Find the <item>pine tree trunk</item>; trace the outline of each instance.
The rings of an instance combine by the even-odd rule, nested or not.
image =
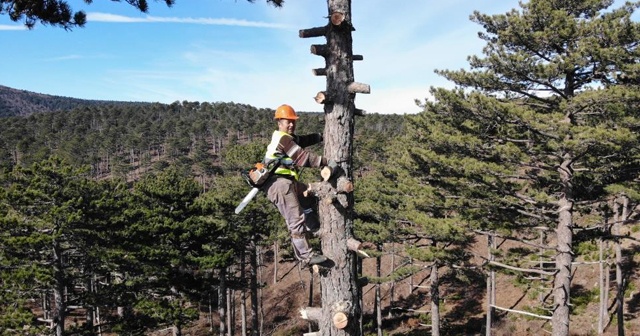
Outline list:
[[[257,312],[259,327],[258,329],[259,335],[264,335],[264,322],[263,299],[263,290],[262,285],[259,285],[258,287],[257,300],[256,298],[257,304]],[[264,262],[262,255],[260,244],[256,246],[257,252],[257,284],[262,284],[263,283],[262,278],[262,273]]]
[[[619,239],[615,241],[616,279],[617,288],[616,299],[616,306],[617,324],[618,336],[625,336],[624,323],[624,291],[625,287],[622,268],[623,259],[622,254],[622,250]],[[623,195],[623,201],[621,215],[619,215],[620,207],[618,200],[615,201],[614,206],[615,221],[612,229],[612,233],[615,237],[620,235],[620,228],[626,219],[627,215],[628,199]]]
[[[389,307],[393,306],[395,299],[395,280],[392,280],[389,285],[390,285],[389,293]],[[391,273],[395,273],[396,269],[395,266],[396,246],[394,242],[392,242],[391,265]],[[393,309],[389,309],[388,316],[390,320],[393,316]],[[395,233],[394,231],[394,235],[395,237]]]
[[[246,289],[244,286],[241,291],[241,300],[240,298],[241,306],[241,330],[242,336],[247,336],[247,327],[246,304]],[[244,282],[246,275],[245,269],[246,265],[245,266],[246,260],[246,251],[244,248],[241,253],[241,278]]]
[[[604,330],[605,322],[606,310],[605,292],[609,289],[605,288],[605,283],[604,276],[605,278],[604,267],[604,260],[603,256],[604,246],[603,248],[604,243],[601,237],[598,242],[599,252],[599,286],[600,290],[599,301],[598,327],[598,333],[599,335],[603,334]]]
[[[61,249],[57,242],[54,241],[53,254],[54,252],[54,275],[55,283],[53,291],[54,297],[54,302],[55,306],[53,310],[53,318],[55,325],[55,332],[56,336],[64,336],[64,325],[66,317],[66,304],[64,296],[65,285],[64,272],[64,266],[62,262]]]
[[[279,250],[279,246],[277,240],[275,240],[274,243],[274,257],[273,276],[273,284],[276,284],[278,280],[278,266]]]
[[[431,336],[440,336],[440,327],[439,320],[440,322],[439,305],[439,282],[438,265],[437,261],[431,266],[430,283],[431,309]],[[437,245],[434,241],[433,246]]]
[[[376,282],[375,289],[375,305],[377,332],[377,336],[383,336],[382,322],[381,291],[381,284]],[[376,259],[376,275],[379,279],[382,276],[381,271],[381,258],[379,255]],[[383,250],[379,243],[377,249],[379,252]]]
[[[227,288],[226,306],[227,314],[227,336],[233,336],[234,332],[235,310],[233,297],[234,299],[235,291],[231,288]],[[233,276],[233,268],[231,268],[231,273]]]
[[[91,305],[87,305],[86,307],[85,314],[85,325],[88,329],[92,329],[94,325],[95,308]],[[93,287],[94,289],[94,278],[93,276],[89,276],[85,282],[85,286],[86,290],[90,295],[94,292]]]
[[[567,156],[558,169],[563,186],[563,193],[558,202],[558,221],[556,230],[557,240],[557,245],[556,266],[557,272],[554,282],[554,299],[555,309],[552,316],[552,336],[569,336],[570,310],[570,296],[572,257],[572,243],[573,233],[571,227],[573,223],[573,192],[571,183],[572,171],[570,167],[571,161]]]
[[[254,336],[258,335],[259,328],[258,293],[258,284],[257,280],[258,264],[257,248],[254,237],[252,241],[250,259],[250,267],[251,271],[250,275],[251,299],[252,323],[251,334]]]
[[[321,235],[322,252],[334,263],[326,276],[321,276],[322,302],[322,319],[318,324],[322,335],[361,335],[361,330],[358,321],[361,309],[359,302],[357,278],[357,257],[347,249],[347,239],[353,237],[353,195],[348,195],[339,195],[339,200],[328,205],[320,201],[319,212],[322,224]],[[330,51],[326,57],[327,91],[331,97],[331,102],[325,105],[324,155],[338,163],[344,172],[346,177],[352,180],[352,163],[354,124],[354,94],[349,92],[348,86],[354,82],[351,25],[351,0],[327,0],[329,17],[344,15],[344,20],[338,25],[328,23],[326,32],[327,46]],[[347,316],[348,322],[344,329],[339,329],[333,324],[334,309],[339,306]]]
[[[492,269],[488,274],[486,282],[486,286],[487,290],[486,294],[487,306],[486,322],[485,333],[486,336],[490,336],[491,334],[493,314],[493,307],[492,296],[494,283],[493,282],[494,272]],[[490,233],[487,237],[487,247],[488,251],[487,255],[487,260],[493,261],[492,247],[493,247],[494,236]]]
[[[218,290],[218,301],[219,323],[219,336],[225,336],[226,332],[226,327],[225,323],[226,319],[226,291],[227,293],[226,284],[226,268],[223,267],[219,269],[220,284]]]

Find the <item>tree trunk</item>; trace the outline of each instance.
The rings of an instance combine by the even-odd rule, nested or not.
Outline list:
[[[95,316],[95,309],[93,305],[84,304],[86,309],[85,312],[85,325],[87,328],[92,330],[94,326]],[[85,282],[85,289],[91,296],[94,292],[94,276],[92,275],[88,277],[87,278]]]
[[[395,280],[392,280],[389,285],[390,285],[389,294],[389,306],[392,307],[394,303],[395,299]],[[392,242],[391,265],[391,273],[395,273],[396,270],[395,265],[396,247],[395,242]],[[390,320],[393,316],[393,309],[389,309],[388,316]],[[394,231],[394,235],[395,237],[395,233]]]
[[[241,291],[241,297],[240,301],[241,305],[241,330],[242,336],[247,336],[247,327],[246,304],[246,289],[244,286]],[[241,279],[244,280],[246,276],[245,271],[246,254],[246,250],[244,248],[241,253]]]
[[[376,314],[377,336],[383,336],[382,321],[381,293],[381,284],[376,282],[375,289],[375,310]],[[379,279],[382,276],[381,271],[381,256],[376,256],[376,275]],[[377,249],[379,252],[383,250],[380,244],[378,244]]]
[[[264,322],[263,299],[263,285],[258,286],[257,305],[259,329],[259,335],[264,335]],[[257,284],[263,284],[262,275],[263,267],[264,263],[263,256],[260,245],[256,245],[257,263]]]
[[[319,323],[319,328],[322,335],[361,335],[361,330],[358,321],[361,309],[359,303],[357,277],[357,257],[347,249],[347,240],[353,236],[353,195],[339,195],[340,204],[327,204],[320,201],[319,210],[322,226],[321,233],[322,251],[333,263],[326,276],[321,277],[323,319]],[[331,102],[325,105],[324,155],[338,163],[347,178],[352,179],[352,163],[354,124],[354,95],[348,87],[354,82],[352,52],[351,0],[328,0],[328,14],[331,19],[342,18],[343,20],[330,21],[325,32],[329,52],[326,56],[327,91],[331,97]],[[339,329],[332,323],[336,307],[342,310],[348,319],[347,325],[343,329]]]
[[[225,336],[226,332],[226,327],[225,323],[226,319],[226,295],[227,291],[226,286],[226,268],[222,267],[219,271],[220,283],[218,290],[218,301],[219,323],[219,336]]]
[[[226,308],[227,312],[227,336],[234,336],[235,312],[234,301],[235,291],[231,288],[227,288]],[[232,268],[230,274],[234,274],[233,270]]]
[[[431,268],[430,279],[430,285],[431,307],[431,336],[440,336],[440,327],[439,323],[440,319],[439,308],[439,284],[438,263],[439,262],[435,261]],[[434,248],[437,242],[433,242]]]
[[[487,306],[486,322],[485,333],[486,336],[490,336],[491,334],[493,314],[493,299],[494,285],[493,278],[494,280],[495,271],[492,270],[488,273],[486,286],[487,290],[486,294]],[[494,237],[492,234],[488,234],[487,237],[488,260],[493,262],[493,256],[492,252]]]
[[[624,323],[624,293],[625,287],[622,267],[623,261],[622,250],[619,239],[615,239],[615,253],[616,275],[617,292],[616,295],[616,306],[617,324],[618,336],[625,336]],[[617,199],[614,202],[614,224],[612,229],[612,233],[615,237],[620,235],[620,228],[627,218],[628,197],[623,196],[623,202],[621,211],[621,215],[619,215],[621,205]]]
[[[354,82],[353,67],[352,37],[351,0],[327,0],[329,22],[326,26],[300,30],[300,37],[325,37],[328,43],[319,47],[312,47],[311,52],[325,58],[325,68],[320,71],[326,75],[327,83],[325,98],[316,102],[324,104],[325,119],[324,140],[324,156],[337,163],[337,172],[333,178],[340,177],[352,181],[352,163],[355,107],[354,105],[355,93],[369,93],[369,86]],[[346,241],[353,236],[353,194],[345,189],[348,194],[338,194],[331,198],[334,203],[320,202],[319,214],[322,225],[320,232],[322,252],[330,259],[321,278],[322,318],[318,323],[321,335],[361,335],[361,329],[358,319],[361,314],[360,293],[357,281],[357,259],[354,253],[349,252]]]
[[[55,332],[56,336],[64,336],[64,324],[66,317],[66,304],[64,296],[65,284],[64,270],[61,255],[61,249],[58,242],[54,241],[53,254],[54,252],[54,275],[55,283],[53,291],[55,308],[54,306],[52,317],[55,324]]]
[[[557,240],[557,244],[556,265],[557,273],[554,280],[554,299],[555,309],[552,316],[552,336],[569,336],[570,310],[570,296],[572,257],[572,243],[573,233],[571,227],[573,223],[573,192],[571,182],[572,174],[572,170],[570,166],[572,161],[567,155],[565,159],[558,169],[563,187],[563,192],[558,202],[558,221],[556,230]]]
[[[258,335],[259,328],[258,293],[258,285],[257,278],[258,266],[257,245],[255,239],[252,239],[250,259],[250,280],[251,296],[251,300],[252,322],[251,335],[255,336]]]
[[[358,286],[358,291],[359,305],[360,307],[364,307],[363,293],[363,286]],[[360,314],[358,316],[358,320],[359,330],[363,330],[364,320],[364,314],[363,309],[360,310]],[[363,262],[361,258],[357,258],[357,271],[358,277],[362,277]]]
[[[606,308],[607,302],[604,300],[605,292],[609,289],[605,288],[605,283],[604,276],[605,278],[604,267],[604,257],[603,259],[604,251],[604,242],[601,237],[598,242],[599,252],[599,286],[600,290],[599,301],[598,327],[598,334],[601,335],[604,333],[605,320],[606,312]]]
[[[273,276],[273,284],[276,284],[278,280],[278,265],[279,251],[279,247],[277,239],[274,242],[274,257]]]

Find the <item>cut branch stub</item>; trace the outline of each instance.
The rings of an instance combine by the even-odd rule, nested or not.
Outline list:
[[[339,26],[344,22],[345,18],[345,17],[344,13],[340,12],[336,12],[332,13],[330,18],[331,24],[333,24],[335,26]]]
[[[321,171],[321,175],[324,181],[328,181],[337,169],[339,167],[337,163],[333,160],[329,160],[327,166],[323,167]]]
[[[354,186],[352,181],[351,181],[346,177],[344,176],[340,176],[337,180],[336,186],[336,190],[340,193],[350,193],[354,190]]]
[[[370,92],[370,85],[356,82],[352,82],[354,83],[349,84],[347,88],[348,92],[353,93],[362,93],[369,94]]]
[[[353,55],[352,58],[353,61],[361,61],[363,60],[363,56],[361,55]]]
[[[347,242],[347,246],[349,250],[354,251],[354,252],[358,250],[362,244],[361,242],[353,238],[348,238]]]
[[[325,91],[319,91],[314,98],[317,103],[322,104],[326,104],[330,102],[331,100],[328,95]]]
[[[348,324],[348,313],[351,307],[351,303],[346,301],[336,302],[332,307],[333,313],[334,311],[333,320],[334,326],[338,329],[344,329]]]
[[[364,251],[361,248],[363,244],[359,241],[353,238],[349,238],[347,241],[347,248],[352,251],[356,253],[356,254],[361,257],[368,258],[371,257]]]
[[[306,308],[301,308],[299,311],[302,319],[318,322],[322,317],[322,309],[318,307],[304,307]]]
[[[327,182],[314,182],[309,184],[307,190],[303,193],[305,197],[314,196],[318,197],[324,204],[328,205],[332,203],[337,197],[337,191]]]
[[[312,69],[312,71],[313,75],[318,76],[326,76],[326,69],[324,68],[315,68],[317,69]]]
[[[337,199],[339,199],[341,204],[344,203],[338,198],[339,194],[344,194],[349,193],[353,191],[353,184],[347,177],[341,176],[337,179],[336,188],[335,188],[328,182],[315,182],[309,183],[308,188],[303,193],[305,197],[315,196],[321,200],[324,204],[328,205],[332,203]]]
[[[362,116],[366,115],[366,111],[361,109],[355,109],[354,111],[354,115],[357,116]]]
[[[327,31],[327,27],[325,26],[321,26],[323,27],[317,27],[299,30],[299,37],[301,38],[305,38],[318,37],[325,36]]]
[[[312,44],[310,48],[310,50],[312,54],[325,57],[328,56],[329,52],[327,51],[329,50],[327,45],[325,44]]]
[[[342,312],[338,312],[334,314],[333,319],[334,326],[338,329],[344,329],[348,324],[348,318],[346,314]]]

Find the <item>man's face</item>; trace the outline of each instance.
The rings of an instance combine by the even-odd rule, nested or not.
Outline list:
[[[293,135],[295,131],[296,125],[296,120],[280,119],[278,121],[278,130],[282,132],[285,132],[291,135]]]

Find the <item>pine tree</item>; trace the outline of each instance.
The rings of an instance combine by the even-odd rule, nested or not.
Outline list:
[[[555,230],[557,237],[552,323],[553,335],[569,335],[571,271],[574,231],[578,229],[582,214],[590,213],[591,205],[605,198],[604,188],[610,184],[634,179],[638,172],[639,92],[637,82],[639,25],[630,19],[638,4],[626,4],[619,9],[605,12],[613,1],[585,1],[533,0],[503,15],[472,14],[472,19],[486,30],[478,35],[486,42],[484,57],[473,56],[469,58],[471,70],[437,71],[458,86],[454,89],[433,88],[434,102],[425,102],[425,111],[411,121],[408,132],[416,143],[411,152],[414,160],[429,177],[430,184],[446,191],[448,197],[457,202],[456,209],[464,219],[479,229],[513,229],[523,233],[536,226],[545,226]]]
[[[124,226],[113,232],[119,239],[113,242],[113,250],[121,252],[112,263],[118,265],[114,272],[119,279],[111,290],[121,293],[115,304],[123,308],[123,312],[116,322],[115,332],[141,332],[157,325],[168,324],[173,325],[177,333],[186,323],[198,317],[197,309],[189,304],[191,298],[200,298],[198,294],[203,285],[201,279],[196,276],[196,272],[200,267],[200,257],[206,248],[205,244],[209,239],[198,215],[200,210],[194,205],[202,188],[184,171],[171,167],[155,175],[148,175],[133,186],[131,204],[126,210],[122,222]]]
[[[79,306],[89,306],[91,302],[85,297],[80,297],[74,291],[75,286],[84,285],[87,277],[93,275],[93,270],[99,262],[96,257],[100,246],[94,231],[102,220],[101,214],[95,209],[102,194],[97,183],[87,178],[86,169],[75,169],[55,157],[26,168],[16,167],[8,177],[1,207],[4,214],[0,223],[3,233],[0,237],[0,259],[6,268],[2,268],[2,288],[16,300],[4,313],[14,320],[7,328],[16,327],[15,323],[23,323],[35,319],[35,315],[19,303],[44,296],[48,301],[48,293],[52,293],[54,298],[51,308],[51,323],[55,330],[55,334],[62,336],[65,332],[64,321],[66,317],[70,300],[75,300]]]

